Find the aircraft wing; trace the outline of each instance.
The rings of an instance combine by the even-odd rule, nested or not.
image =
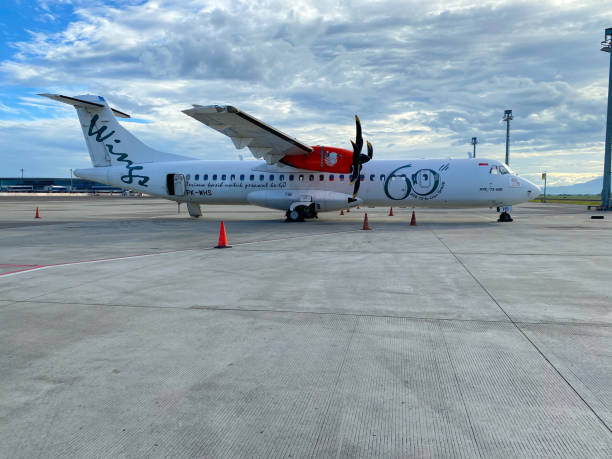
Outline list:
[[[255,158],[263,158],[271,165],[287,155],[302,155],[314,151],[311,147],[277,130],[248,114],[232,106],[221,106],[217,105],[207,106],[193,105],[193,108],[182,111],[186,114],[229,137],[237,149],[248,147]]]

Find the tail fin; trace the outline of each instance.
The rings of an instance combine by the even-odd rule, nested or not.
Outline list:
[[[118,123],[115,117],[130,118],[129,115],[109,107],[102,96],[86,95],[71,97],[55,94],[38,94],[46,97],[74,106],[78,115],[91,159],[94,167],[100,167],[120,165],[129,161],[133,163],[147,163],[161,161],[176,161],[194,159],[183,156],[160,152],[149,147],[143,143]]]

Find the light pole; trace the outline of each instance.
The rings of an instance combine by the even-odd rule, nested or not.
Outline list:
[[[473,156],[471,157],[475,158],[476,156],[476,146],[478,143],[477,137],[472,137],[471,142],[471,143],[473,146]]]
[[[513,119],[512,110],[505,110],[504,114],[504,118],[503,121],[507,123],[506,142],[506,147],[505,164],[509,165],[509,141],[510,125],[510,121]]]
[[[547,179],[547,173],[545,172],[543,173],[542,174],[542,179],[544,182],[543,200],[544,204],[546,201],[546,197]]]
[[[74,191],[73,190],[73,170],[71,167],[70,172],[70,192]]]
[[[609,204],[611,187],[611,165],[612,143],[612,51],[612,28],[607,28],[605,31],[605,39],[601,43],[601,50],[610,54],[609,84],[608,93],[607,119],[606,128],[605,151],[604,161],[603,184],[601,196],[601,210],[610,210],[610,202]]]
[[[22,168],[20,169],[21,173],[21,178],[23,181],[24,173],[24,169]]]

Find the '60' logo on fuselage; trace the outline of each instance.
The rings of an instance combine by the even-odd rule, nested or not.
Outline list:
[[[441,191],[444,184],[441,180],[440,174],[432,169],[422,169],[412,172],[410,163],[395,169],[386,179],[384,185],[384,191],[386,196],[393,200],[402,200],[410,197],[423,200],[435,198]],[[442,166],[439,170],[445,170],[449,167]]]

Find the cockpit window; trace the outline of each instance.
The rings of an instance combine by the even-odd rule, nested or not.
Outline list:
[[[499,173],[503,175],[506,174],[510,173],[509,172],[507,168],[503,166],[499,166]]]
[[[492,166],[490,169],[490,174],[494,174],[495,175],[499,174],[498,166]]]

